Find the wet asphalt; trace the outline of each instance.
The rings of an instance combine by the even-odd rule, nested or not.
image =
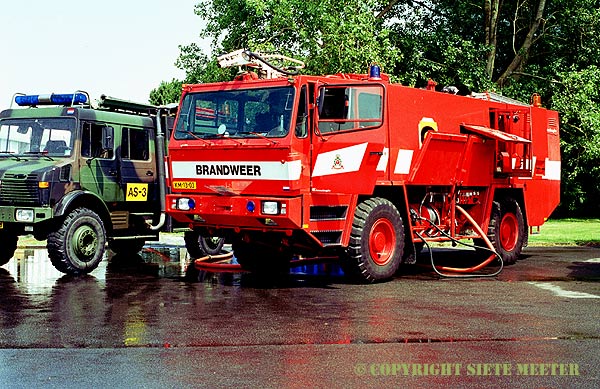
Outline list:
[[[140,255],[124,258],[109,253],[98,269],[85,277],[64,276],[53,269],[43,248],[21,248],[10,262],[0,268],[0,387],[110,387],[114,388],[249,387],[511,387],[600,388],[600,249],[591,247],[534,247],[525,249],[523,259],[493,276],[498,267],[483,269],[490,277],[463,279],[443,277],[434,272],[426,251],[420,254],[418,265],[402,267],[398,276],[388,282],[362,286],[347,281],[336,263],[312,263],[291,269],[290,274],[270,278],[236,272],[214,272],[198,269],[178,242],[146,246]],[[435,266],[467,267],[482,260],[473,251],[437,247],[433,252]]]

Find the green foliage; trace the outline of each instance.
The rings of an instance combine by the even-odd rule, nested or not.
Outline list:
[[[563,205],[562,214],[582,216],[600,215],[600,186],[600,69],[594,65],[586,69],[566,71],[558,75],[563,82],[555,87],[556,91],[553,100],[553,107],[561,113],[561,136],[563,167]]]
[[[172,103],[178,103],[180,98],[182,87],[182,82],[178,80],[174,79],[170,82],[162,81],[159,86],[151,91],[149,99],[150,103],[154,105],[164,105]]]
[[[271,52],[291,56],[305,61],[307,65],[305,72],[312,74],[328,74],[340,72],[366,72],[370,63],[377,62],[385,69],[401,59],[400,52],[390,44],[390,30],[383,25],[383,21],[377,18],[373,11],[377,5],[376,0],[324,0],[320,1],[282,0],[204,0],[196,8],[196,13],[209,23],[201,33],[201,37],[212,39],[212,48],[215,53],[228,52],[242,48],[246,48],[265,53]],[[185,53],[191,50],[186,46]]]
[[[186,75],[184,83],[188,84],[214,82],[228,80],[232,79],[232,74],[231,69],[220,69],[217,64],[216,58],[208,58],[206,54],[202,52],[201,48],[195,44],[191,44],[186,46],[179,46],[181,53],[175,64],[178,68],[186,71]]]

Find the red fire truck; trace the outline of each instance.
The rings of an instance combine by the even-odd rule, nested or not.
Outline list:
[[[244,268],[257,271],[284,269],[294,257],[337,256],[346,273],[367,283],[392,277],[401,263],[412,263],[424,243],[472,239],[476,244],[493,248],[505,264],[515,263],[528,241],[528,229],[542,225],[559,202],[560,178],[559,122],[557,112],[542,108],[537,95],[529,105],[488,93],[466,96],[393,84],[375,65],[365,74],[341,74],[325,76],[299,75],[247,50],[220,59],[223,66],[247,65],[253,68],[229,82],[184,86],[178,114],[169,145],[168,162],[170,193],[167,197],[167,212],[178,221],[184,222],[200,234],[226,237],[232,244],[236,258]],[[275,69],[263,79],[265,68]]]

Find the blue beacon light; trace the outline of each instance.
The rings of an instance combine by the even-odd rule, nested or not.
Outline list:
[[[369,70],[369,79],[372,80],[381,80],[381,70],[380,66],[376,64],[371,64]]]
[[[73,94],[61,94],[39,95],[20,95],[15,97],[15,103],[20,106],[54,105],[61,105],[82,104],[87,102],[87,98],[85,94],[79,93]]]

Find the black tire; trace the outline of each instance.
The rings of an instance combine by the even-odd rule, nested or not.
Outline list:
[[[293,255],[281,247],[273,247],[250,243],[239,240],[235,240],[232,244],[233,253],[242,269],[261,275],[273,275],[289,273],[289,266]]]
[[[513,199],[509,198],[500,202],[493,202],[490,221],[488,228],[488,237],[497,252],[502,258],[504,264],[509,265],[514,264],[518,259],[522,251],[526,237],[526,231],[524,223],[524,218],[519,203]],[[486,247],[485,242],[481,239],[474,239],[476,245]]]
[[[108,242],[109,248],[116,254],[123,254],[121,255],[134,254],[139,253],[143,248],[145,244],[145,240],[141,239],[124,239],[122,240],[112,240]]]
[[[199,232],[193,231],[186,231],[184,234],[184,238],[185,246],[189,254],[193,258],[200,258],[209,255],[216,255],[220,253],[224,244],[224,238],[216,237],[202,236]]]
[[[77,208],[66,216],[64,220],[57,230],[52,232],[48,235],[47,246],[49,258],[56,269],[66,274],[75,275],[86,274],[92,271],[98,266],[102,259],[105,251],[106,235],[103,223],[99,216],[94,212],[85,208]]]
[[[17,247],[18,237],[17,235],[11,232],[5,231],[0,231],[0,242],[3,242],[0,246],[0,266],[1,266],[9,262],[11,258],[13,258],[15,252]]]
[[[397,270],[401,262],[404,249],[404,230],[402,218],[396,207],[388,199],[378,198],[372,198],[360,203],[355,212],[349,245],[346,249],[342,259],[342,265],[345,272],[350,277],[362,282],[374,282],[391,278]]]

